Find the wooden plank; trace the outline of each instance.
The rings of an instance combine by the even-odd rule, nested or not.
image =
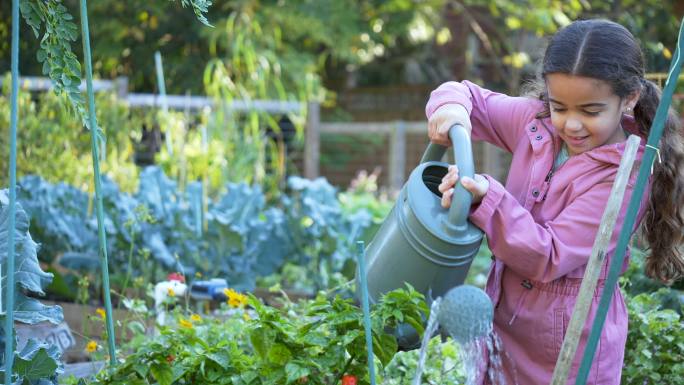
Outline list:
[[[72,375],[76,378],[84,378],[89,379],[104,369],[105,365],[105,361],[95,361],[91,362],[84,362],[64,365],[64,373],[60,375],[60,379],[66,379]]]
[[[394,124],[394,129],[391,133],[390,148],[388,160],[389,170],[389,184],[391,189],[398,190],[404,185],[406,158],[406,127],[405,122],[399,121]]]
[[[305,148],[304,171],[305,177],[309,179],[316,179],[319,175],[320,140],[320,107],[319,103],[311,102],[308,106],[308,110],[305,137]]]
[[[282,113],[299,112],[302,108],[301,102],[266,100],[254,100],[250,101],[240,100],[235,100],[229,103],[226,103],[225,108],[234,111],[261,111],[273,113]],[[168,108],[177,109],[189,109],[193,110],[202,109],[206,107],[213,107],[215,104],[212,98],[201,96],[173,95],[166,95],[166,103]],[[162,106],[162,99],[159,94],[141,93],[132,93],[127,95],[127,101],[131,107],[158,107]]]
[[[627,141],[627,145],[608,199],[607,205],[602,217],[589,260],[587,264],[575,305],[554,371],[551,385],[562,385],[566,384],[569,371],[572,365],[582,332],[590,309],[600,273],[610,241],[624,196],[625,191],[635,159],[640,140],[637,135],[630,135]]]
[[[162,107],[162,102],[160,95],[148,93],[127,93],[128,79],[124,77],[120,77],[115,80],[93,80],[93,88],[95,92],[115,90],[121,99],[126,99],[131,107]],[[235,100],[225,106],[230,110],[237,111],[261,111],[273,113],[296,113],[302,110],[302,103],[294,101],[262,100]],[[214,99],[201,96],[194,96],[189,98],[185,95],[166,95],[167,106],[173,109],[188,109],[196,110],[214,106]],[[53,88],[51,79],[46,77],[35,77],[28,76],[20,78],[20,88],[31,91],[45,91]],[[78,89],[85,90],[85,82],[83,82]],[[0,78],[1,87],[4,79]]]
[[[339,134],[391,134],[394,130],[396,126],[396,122],[341,122],[337,123],[320,123],[320,133]],[[427,122],[404,122],[404,129],[406,133],[423,133],[427,136]]]
[[[19,87],[25,90],[34,91],[43,91],[53,89],[52,79],[45,77],[21,76],[20,79]],[[93,80],[93,85],[94,91],[102,91],[114,89],[116,85],[115,81],[109,80]],[[85,90],[86,86],[84,80],[79,87],[81,91]],[[4,80],[0,77],[0,86],[2,86]]]

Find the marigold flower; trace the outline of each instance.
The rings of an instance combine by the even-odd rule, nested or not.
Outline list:
[[[170,297],[175,297],[175,290],[174,292],[173,288],[168,288],[167,291],[167,295]]]
[[[95,312],[103,319],[107,318],[106,317],[106,313],[104,309],[102,308],[97,308]]]
[[[191,321],[195,322],[199,322],[203,319],[197,314],[192,314],[190,317]]]
[[[234,308],[243,307],[247,304],[247,296],[238,292],[233,289],[224,289],[224,294],[228,297],[227,301],[228,305]]]
[[[181,327],[189,329],[193,328],[193,326],[191,322],[187,320],[183,319],[180,319],[179,324]]]
[[[97,342],[92,340],[88,342],[86,346],[86,351],[89,353],[91,353],[97,350],[98,346]]]

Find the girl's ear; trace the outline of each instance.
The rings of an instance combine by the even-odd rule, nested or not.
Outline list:
[[[640,91],[637,90],[627,96],[624,100],[623,109],[629,111],[633,110],[635,106],[638,102],[640,98]]]

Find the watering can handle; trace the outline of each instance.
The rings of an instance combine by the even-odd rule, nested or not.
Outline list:
[[[458,167],[459,171],[459,178],[466,177],[474,178],[474,165],[471,140],[469,135],[465,127],[459,124],[455,124],[449,130],[449,137],[452,143],[453,147],[455,163]],[[444,224],[450,232],[458,232],[467,230],[467,220],[472,200],[472,194],[465,189],[461,183],[456,183],[451,206],[449,210],[448,222]],[[421,163],[429,161],[440,161],[447,149],[446,147],[432,143],[430,143],[421,159]]]

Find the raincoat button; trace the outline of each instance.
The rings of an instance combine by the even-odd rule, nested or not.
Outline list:
[[[541,140],[543,137],[540,135],[538,135],[534,138],[537,140]]]
[[[534,197],[538,197],[540,193],[539,190],[535,189],[532,192],[532,194]]]
[[[537,131],[537,127],[536,126],[532,126],[530,129],[531,132],[535,132]]]
[[[527,289],[531,289],[533,288],[533,284],[528,280],[526,279],[521,282],[521,286],[522,286]]]

